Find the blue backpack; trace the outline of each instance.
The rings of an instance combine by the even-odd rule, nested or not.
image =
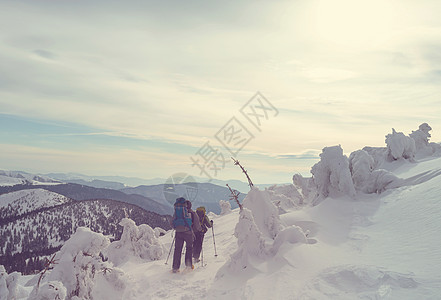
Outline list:
[[[174,214],[174,218],[172,222],[173,226],[173,228],[175,228],[179,226],[183,226],[188,227],[191,231],[192,221],[191,215],[190,213],[187,209],[187,207],[186,200],[182,197],[176,199],[176,201],[174,205],[175,212]]]

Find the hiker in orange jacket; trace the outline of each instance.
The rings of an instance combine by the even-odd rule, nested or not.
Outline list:
[[[202,246],[204,238],[205,233],[207,232],[208,228],[211,228],[213,224],[212,220],[210,221],[206,214],[206,212],[205,207],[202,206],[197,208],[196,213],[200,222],[201,227],[201,231],[197,232],[195,232],[195,239],[193,245],[193,257],[195,262],[199,262],[200,260],[200,254],[202,250]]]

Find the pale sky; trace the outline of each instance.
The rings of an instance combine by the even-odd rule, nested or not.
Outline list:
[[[34,172],[77,172],[89,175],[116,175],[146,178],[167,177],[180,172],[202,177],[199,167],[192,165],[191,157],[196,158],[207,142],[228,160],[231,155],[215,136],[234,116],[253,137],[236,154],[256,183],[289,183],[294,173],[308,174],[322,148],[340,144],[347,155],[365,146],[384,146],[385,135],[394,128],[407,134],[424,122],[432,126],[432,141],[441,142],[441,1],[355,1],[351,0],[319,1],[138,1],[90,0],[40,1],[0,0],[0,169]],[[259,90],[274,108],[259,127],[255,127],[239,111]],[[216,179],[245,179],[237,167],[228,162],[222,169],[209,173]],[[220,168],[219,155],[215,162]]]

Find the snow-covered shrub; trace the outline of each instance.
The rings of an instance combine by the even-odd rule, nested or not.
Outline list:
[[[155,229],[154,227],[155,237],[159,238],[161,235],[165,235],[167,232],[167,231],[160,227],[155,227]]]
[[[245,272],[253,271],[253,262],[260,261],[266,258],[269,252],[265,240],[264,236],[257,226],[250,210],[244,207],[240,213],[239,221],[236,225],[234,234],[238,240],[238,249],[231,255],[230,259],[218,272],[216,276],[218,278],[229,276],[233,274],[237,274],[242,271],[247,271]]]
[[[395,129],[392,129],[392,133],[387,135],[385,141],[387,145],[388,152],[388,156],[389,160],[407,159],[412,161],[414,158],[416,153],[415,140],[401,132],[396,132]]]
[[[313,179],[318,191],[319,195],[323,197],[343,195],[355,196],[355,191],[350,172],[348,158],[343,153],[341,146],[333,146],[331,147],[325,147],[320,155],[321,160],[312,167],[311,172],[313,175]]]
[[[107,252],[110,261],[112,261],[115,265],[119,265],[127,260],[131,257],[138,257],[145,260],[160,260],[165,252],[166,251],[155,234],[155,232],[148,224],[142,224],[138,227],[133,220],[127,218],[121,219],[120,225],[124,227],[124,229],[120,240],[114,242],[108,247]]]
[[[229,201],[221,200],[220,199],[219,204],[221,208],[221,212],[220,215],[225,215],[231,213],[231,205]]]
[[[301,174],[297,174],[293,175],[293,184],[299,192],[302,197],[303,204],[305,202],[312,202],[316,197],[317,199],[317,189],[313,180],[312,177],[308,178],[303,177]]]
[[[349,157],[349,168],[351,173],[354,186],[357,190],[366,191],[366,186],[369,178],[374,168],[374,161],[373,157],[363,150],[358,150],[351,153]]]
[[[420,125],[418,130],[412,132],[409,136],[415,141],[415,145],[417,153],[420,158],[425,157],[441,153],[441,145],[434,143],[430,143],[429,140],[432,135],[428,132],[433,129],[426,123]]]
[[[386,147],[373,147],[367,146],[362,149],[362,150],[366,152],[373,158],[374,162],[373,169],[377,169],[382,167],[384,163],[388,160],[388,148]]]
[[[243,207],[249,209],[253,215],[253,219],[257,226],[260,232],[266,236],[274,239],[281,230],[281,224],[278,209],[271,201],[270,191],[266,190],[261,192],[258,188],[253,187],[249,193],[248,193],[243,202]]]
[[[66,288],[64,286],[61,282],[57,281],[51,281],[45,283],[41,286],[39,287],[35,286],[28,299],[31,300],[54,300],[56,299],[63,300],[66,298],[67,292]]]
[[[365,150],[358,150],[353,152],[352,152],[349,158],[349,166],[354,184],[355,188],[360,191],[367,193],[380,193],[388,189],[398,187],[402,182],[402,180],[389,171],[381,169],[377,170],[374,170],[374,159]]]
[[[236,225],[234,235],[238,239],[238,243],[239,249],[243,249],[245,253],[250,254],[257,257],[265,257],[267,254],[267,250],[265,245],[265,241],[264,237],[262,233],[258,228],[256,224],[251,211],[244,207],[240,214],[239,221]]]
[[[288,210],[297,208],[303,204],[303,196],[299,192],[296,187],[292,184],[287,184],[285,185],[274,185],[266,189],[269,192],[272,203],[276,205],[279,209],[280,213],[284,213]]]
[[[231,256],[229,261],[220,269],[216,275],[217,280],[226,277],[236,276],[243,277],[238,274],[249,274],[244,277],[254,274],[259,271],[257,266],[278,254],[279,250],[284,244],[307,243],[307,239],[302,229],[297,226],[291,226],[284,229],[280,230],[274,239],[271,238],[262,233],[258,227],[252,211],[245,206],[240,213],[239,221],[236,225],[234,234],[237,238],[238,248]],[[261,201],[260,211],[264,211],[265,207]]]
[[[9,292],[7,285],[6,278],[7,280],[8,275],[3,265],[0,265],[0,300],[8,300]]]
[[[18,282],[21,275],[21,274],[17,272],[12,272],[14,273],[10,273],[6,279],[6,282],[9,293],[8,300],[13,300],[17,299],[18,295]]]
[[[18,281],[21,275],[20,273],[16,272],[15,272],[8,274],[5,269],[3,265],[0,265],[0,300],[13,300],[17,299],[19,293],[18,292]]]
[[[298,243],[308,243],[307,238],[304,231],[299,227],[294,225],[286,228],[279,233],[274,241],[271,251],[275,255],[279,250],[281,246],[285,243],[293,244]]]
[[[392,173],[388,171],[383,169],[373,171],[368,179],[365,190],[366,193],[379,193],[383,192],[388,189],[396,188],[402,185],[403,180],[398,177]]]
[[[102,234],[93,232],[89,228],[79,227],[69,240],[65,243],[56,256],[57,263],[48,276],[47,281],[61,281],[67,290],[67,299],[92,299],[92,293],[97,280],[102,278],[110,282],[112,287],[116,293],[125,289],[125,283],[121,280],[122,272],[118,269],[113,267],[111,263],[102,260],[102,252],[110,243],[109,239]]]

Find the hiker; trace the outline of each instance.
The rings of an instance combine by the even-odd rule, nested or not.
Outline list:
[[[190,214],[191,214],[192,222],[192,229],[194,234],[193,238],[195,238],[196,234],[202,231],[202,229],[200,221],[198,216],[196,212],[192,210],[192,203],[188,200],[186,200],[187,209]]]
[[[173,217],[172,225],[176,232],[175,237],[175,246],[173,258],[173,262],[172,269],[174,273],[179,272],[181,261],[181,256],[184,240],[186,244],[185,261],[185,267],[193,269],[192,258],[192,251],[194,239],[194,234],[192,228],[193,224],[198,222],[193,221],[197,221],[195,213],[191,214],[191,210],[187,209],[189,200],[188,202],[185,198],[181,197],[176,199],[174,206],[175,211]],[[198,225],[193,226],[196,228],[200,228],[200,224]],[[191,201],[190,206],[191,208]]]
[[[198,215],[200,223],[202,230],[198,232],[195,232],[195,238],[193,246],[193,257],[195,262],[199,262],[200,260],[200,255],[204,238],[205,233],[207,232],[208,228],[211,228],[213,224],[213,220],[210,221],[207,216],[206,213],[205,207],[202,206],[197,208],[196,213]]]

